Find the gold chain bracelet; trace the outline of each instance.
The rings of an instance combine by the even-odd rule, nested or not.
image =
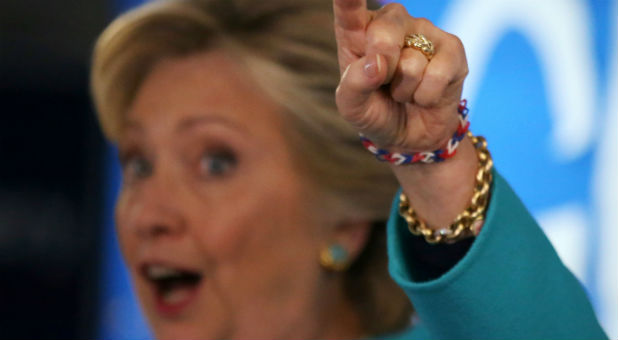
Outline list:
[[[452,243],[467,237],[477,235],[482,225],[489,200],[490,189],[492,181],[492,176],[491,169],[493,165],[493,161],[487,147],[487,143],[484,137],[480,136],[475,137],[468,131],[467,135],[471,140],[475,147],[479,163],[479,167],[475,179],[474,192],[469,206],[461,213],[456,218],[452,224],[448,227],[435,230],[428,227],[425,222],[419,219],[410,204],[408,197],[402,192],[400,195],[399,214],[407,221],[409,231],[413,234],[419,236],[423,236],[427,242],[432,244],[441,243]]]

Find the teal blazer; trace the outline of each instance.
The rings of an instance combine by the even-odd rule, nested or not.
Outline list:
[[[483,228],[463,258],[449,270],[437,279],[422,281],[418,279],[421,275],[415,271],[415,260],[405,249],[411,245],[413,236],[408,232],[406,223],[398,214],[398,198],[393,204],[387,230],[387,236],[390,274],[406,293],[412,302],[418,315],[418,320],[415,325],[400,333],[383,336],[392,339],[608,339],[597,320],[582,286],[574,276],[562,263],[546,236],[505,180],[495,170],[490,203]]]

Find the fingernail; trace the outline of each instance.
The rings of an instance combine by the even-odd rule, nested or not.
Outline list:
[[[374,54],[370,56],[367,56],[366,61],[366,65],[365,63],[364,70],[366,75],[371,78],[375,77],[379,74],[380,66],[380,62],[378,57],[377,54]]]
[[[351,64],[349,64],[345,69],[342,74],[341,77],[342,78],[344,78],[347,74],[351,66]]]

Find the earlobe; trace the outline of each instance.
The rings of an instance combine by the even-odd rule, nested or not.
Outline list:
[[[335,243],[321,249],[319,259],[320,263],[324,269],[337,272],[344,271],[348,268],[351,262],[351,259],[347,250],[340,244]]]
[[[324,269],[338,272],[346,270],[356,259],[360,254],[367,244],[371,229],[371,223],[363,221],[346,221],[337,226],[333,233],[331,242],[320,250],[319,261]]]

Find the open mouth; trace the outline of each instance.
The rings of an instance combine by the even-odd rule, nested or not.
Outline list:
[[[151,264],[143,267],[143,274],[148,281],[154,286],[157,304],[157,308],[164,314],[174,314],[179,312],[193,300],[202,277],[201,273],[188,270],[175,268],[163,265],[157,265]]]

